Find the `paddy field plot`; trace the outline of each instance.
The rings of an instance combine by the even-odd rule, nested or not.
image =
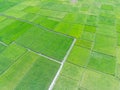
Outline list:
[[[0,90],[119,90],[120,88],[120,0],[0,0]]]

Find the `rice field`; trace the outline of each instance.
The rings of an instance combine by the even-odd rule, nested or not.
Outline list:
[[[120,90],[120,0],[0,0],[0,90]]]

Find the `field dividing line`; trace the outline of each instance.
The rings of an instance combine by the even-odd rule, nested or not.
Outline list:
[[[75,37],[71,45],[64,58],[62,62],[64,64],[70,53],[76,41],[76,39]]]
[[[5,46],[9,46],[7,44],[1,41],[0,40],[0,44],[4,45]]]
[[[18,44],[19,45],[31,52],[32,52],[38,55],[48,59],[50,60],[58,63],[61,64],[61,62],[57,60],[45,55],[41,53],[36,52],[22,45]],[[16,44],[18,43],[15,42],[11,42]]]
[[[76,39],[74,37],[73,43],[71,45],[64,58],[58,71],[53,80],[48,89],[48,90],[52,90],[58,78],[58,76],[59,76],[65,62],[73,47],[76,41]]]
[[[61,64],[61,62],[50,57],[44,55],[40,53],[38,53],[30,49],[26,48],[27,50],[32,52],[38,55],[48,59],[50,60],[58,63]]]

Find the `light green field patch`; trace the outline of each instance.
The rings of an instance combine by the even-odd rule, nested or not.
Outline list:
[[[115,75],[115,70],[116,62],[116,58],[114,57],[102,54],[93,52],[90,58],[90,60],[88,64],[88,68],[91,68],[98,71],[113,75]]]
[[[54,32],[49,31],[38,28],[34,28],[36,27],[33,28],[28,31],[22,36],[16,40],[17,43],[36,52],[41,53],[48,56],[58,60],[61,61],[62,61],[64,57],[66,54],[66,53],[70,47],[71,43],[72,45],[73,39],[74,38],[69,38],[69,37],[54,33]]]
[[[74,46],[74,47],[71,52],[69,56],[67,61],[80,66],[85,66],[87,64],[89,56],[90,56],[90,50],[77,46]]]
[[[25,15],[20,18],[23,19],[33,22],[32,21],[38,16],[36,14],[32,13],[29,13],[25,14]]]
[[[81,35],[84,27],[84,25],[80,24],[73,24],[71,27],[69,34],[71,36],[78,38],[80,38]]]
[[[75,20],[77,16],[77,14],[72,13],[68,13],[63,19],[64,22],[73,23]]]
[[[89,25],[96,26],[97,22],[97,16],[91,15],[90,14],[87,18],[86,24]]]
[[[116,31],[115,27],[114,27],[110,25],[99,25],[97,28],[97,32],[96,33],[108,36],[112,37],[116,37]]]
[[[101,7],[101,9],[105,10],[109,10],[110,11],[114,10],[114,7],[111,5],[107,4],[103,4]]]
[[[28,13],[37,13],[38,12],[40,8],[35,6],[30,6],[26,7],[23,11],[24,11]]]
[[[83,81],[82,80],[81,86],[84,87],[85,87],[89,90],[119,90],[120,87],[119,82],[119,81],[112,76],[107,75],[103,74],[100,74],[92,71],[86,70]]]
[[[103,16],[111,18],[115,18],[115,13],[109,11],[103,10],[100,12],[100,16]]]
[[[116,42],[117,44],[116,38],[109,37],[102,35],[97,34],[96,37],[94,48],[95,51],[99,52],[110,55],[115,56],[116,52]]]
[[[77,82],[79,81],[75,81],[69,78],[63,77],[65,76],[60,76],[57,81],[53,89],[54,90],[78,90],[79,83]]]
[[[0,31],[0,33],[3,29],[4,28],[11,24],[11,23],[15,22],[15,20],[6,18],[5,20],[1,22]]]
[[[28,6],[23,3],[25,2],[22,2],[14,6],[7,10],[5,11],[20,11],[27,7]],[[15,0],[14,0],[15,2],[17,1]]]
[[[71,28],[71,24],[62,22],[63,23],[59,23],[54,30],[62,33],[68,34]]]
[[[49,29],[52,29],[52,31],[55,27],[59,22],[60,21],[54,20],[52,18],[46,17],[46,19],[39,24]]]
[[[44,9],[40,9],[39,12],[40,15],[47,16],[51,17],[58,18],[62,19],[66,14],[66,12],[61,12],[52,10]]]
[[[88,4],[82,4],[81,9],[80,7],[80,11],[88,11],[90,9],[90,5]]]
[[[84,69],[73,64],[66,62],[64,65],[63,70],[62,68],[61,75],[62,75],[69,78],[76,80],[80,80],[82,77],[82,76]]]
[[[90,10],[89,13],[92,13],[94,15],[98,15],[100,10],[99,6],[94,4],[95,5],[92,5]]]
[[[79,13],[76,18],[74,22],[76,23],[85,24],[87,19],[87,18],[86,14]]]
[[[95,37],[95,34],[90,32],[84,31],[81,36],[81,39],[89,40],[90,41],[94,41]]]
[[[61,22],[63,23],[60,23],[56,26],[55,31],[57,31],[71,36],[78,38],[80,38],[82,32],[84,27],[84,25],[80,24],[72,24]]]
[[[37,16],[34,20],[33,22],[39,24],[41,24],[45,19],[46,21],[46,17],[44,16],[37,15]]]
[[[93,44],[94,43],[88,40],[82,39],[78,39],[75,44],[77,46],[83,47],[89,49],[91,49]]]
[[[0,16],[0,22],[1,22],[7,18],[3,16]]]
[[[84,30],[89,32],[94,33],[96,32],[96,27],[94,26],[89,25],[85,25],[85,26]]]
[[[115,25],[115,18],[113,18],[102,16],[97,17],[99,18],[98,22],[99,24],[103,24],[104,26],[104,24],[109,25]]]
[[[11,16],[16,18],[20,18],[25,15],[27,14],[25,12],[13,11],[7,11],[3,13],[6,15]]]
[[[81,24],[85,24],[86,20],[87,19],[85,14],[77,13],[68,13],[63,19],[64,22],[71,23]]]

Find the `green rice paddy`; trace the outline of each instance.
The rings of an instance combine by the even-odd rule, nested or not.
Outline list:
[[[120,0],[0,0],[0,90],[120,90]]]

